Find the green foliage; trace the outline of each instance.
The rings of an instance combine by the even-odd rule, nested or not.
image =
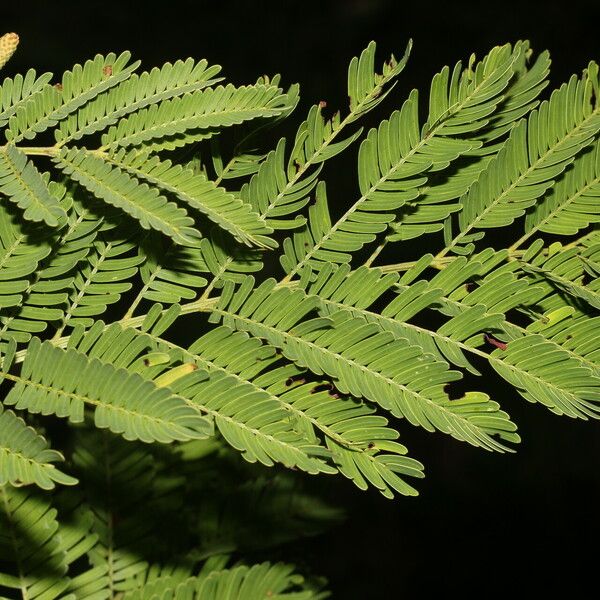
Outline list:
[[[25,219],[33,221],[43,221],[50,226],[57,226],[60,219],[66,216],[56,199],[51,194],[33,163],[27,159],[26,155],[11,145],[7,145],[2,152],[0,167],[0,189],[3,194],[25,211],[24,215]]]
[[[405,421],[490,451],[510,452],[520,440],[516,426],[480,376],[503,378],[515,393],[558,414],[580,419],[600,418],[600,236],[593,226],[600,221],[600,93],[595,62],[542,100],[551,61],[546,51],[535,58],[526,41],[494,48],[480,61],[473,57],[433,75],[425,117],[417,89],[368,133],[354,123],[383,103],[409,59],[410,42],[400,62],[392,57],[377,69],[374,42],[349,63],[347,110],[328,115],[324,102],[311,107],[292,140],[280,139],[272,149],[266,148],[260,134],[289,116],[298,102],[298,86],[282,89],[279,75],[239,87],[221,82],[220,67],[188,59],[138,74],[129,54],[98,56],[65,72],[59,83],[32,70],[0,83],[0,122],[7,143],[0,147],[0,418],[0,582],[3,598],[124,599],[318,599],[327,597],[323,581],[283,562],[264,562],[264,552],[337,522],[342,517],[303,474],[344,476],[362,490],[374,489],[386,497],[415,496],[424,468],[398,440]],[[341,153],[356,154],[357,196],[338,211],[334,179],[324,178]],[[43,133],[54,145],[27,146]],[[195,151],[190,163],[181,163],[181,147]],[[375,264],[380,259],[396,255],[405,262]]]

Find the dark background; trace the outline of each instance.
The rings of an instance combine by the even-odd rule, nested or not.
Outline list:
[[[346,524],[319,538],[283,550],[282,559],[302,561],[329,577],[335,598],[414,598],[426,593],[460,592],[468,597],[510,593],[530,587],[567,586],[575,598],[578,586],[597,585],[600,483],[600,425],[555,417],[539,406],[530,405],[508,388],[493,388],[498,379],[485,377],[483,383],[518,423],[523,440],[516,455],[492,455],[439,435],[430,435],[401,424],[403,439],[414,456],[425,462],[428,478],[418,484],[420,498],[387,501],[373,493],[361,493],[343,482],[336,498],[351,511]],[[7,71],[51,70],[56,73],[99,52],[130,50],[147,68],[190,55],[223,65],[223,74],[236,84],[250,83],[261,74],[283,73],[284,81],[301,83],[302,102],[290,121],[297,126],[311,104],[326,99],[330,108],[346,107],[346,63],[374,38],[380,50],[378,65],[392,52],[400,57],[410,36],[415,42],[412,57],[397,86],[369,124],[374,124],[395,109],[413,86],[425,91],[435,71],[475,52],[480,58],[491,46],[527,37],[536,50],[550,49],[553,62],[551,80],[553,87],[585,67],[590,58],[600,59],[598,31],[600,13],[597,2],[449,2],[441,9],[426,1],[340,0],[327,2],[160,2],[157,8],[146,2],[2,2],[2,30],[19,32],[22,42]],[[327,176],[336,201],[343,202],[356,191],[352,158],[329,165]]]

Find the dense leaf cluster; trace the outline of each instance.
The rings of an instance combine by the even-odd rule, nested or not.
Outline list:
[[[417,494],[413,479],[423,477],[423,467],[398,440],[402,420],[490,451],[509,452],[519,440],[515,425],[496,400],[480,389],[463,391],[463,375],[472,383],[486,362],[524,398],[560,415],[583,419],[600,417],[600,232],[600,90],[596,62],[543,98],[550,66],[548,52],[534,56],[526,41],[494,48],[484,58],[444,68],[432,78],[425,116],[417,89],[377,127],[365,132],[354,124],[380,104],[407,63],[410,50],[376,68],[374,42],[349,63],[347,109],[327,119],[323,102],[312,107],[292,140],[282,139],[268,152],[255,140],[290,114],[298,102],[298,87],[281,88],[279,75],[240,87],[221,83],[220,68],[190,59],[139,73],[129,54],[98,56],[65,72],[60,80],[31,70],[0,83],[0,123],[6,140],[0,148],[0,375],[4,392],[0,408],[0,584],[11,599],[316,599],[326,597],[321,581],[299,576],[292,565],[243,562],[241,556],[320,529],[340,516],[283,470],[268,474],[261,465],[346,477],[361,489],[374,488],[387,497]],[[325,162],[358,144],[356,196],[332,217],[323,169]],[[413,252],[412,261],[377,264],[403,242],[424,238],[437,254]],[[0,67],[15,50],[15,37],[0,38]],[[501,228],[503,245],[487,234]]]

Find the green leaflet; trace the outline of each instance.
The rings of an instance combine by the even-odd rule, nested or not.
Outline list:
[[[113,52],[106,56],[97,55],[93,60],[86,61],[83,66],[76,64],[71,71],[65,72],[60,83],[54,86],[46,85],[36,94],[32,94],[26,102],[18,107],[14,115],[10,117],[6,137],[8,141],[17,142],[34,139],[36,135],[55,125],[70,114],[76,111],[99,94],[128,78],[139,65],[139,61],[128,65],[131,56],[129,52],[124,52],[117,57]]]
[[[317,600],[322,597],[318,592],[312,591],[303,585],[303,578],[295,573],[293,565],[262,563],[251,566],[240,566],[227,570],[214,571],[203,576],[190,578],[182,582],[170,577],[159,578],[140,590],[127,595],[126,600],[148,600],[159,597],[165,600],[183,599],[188,600],[220,600],[226,597],[230,600],[242,600],[246,598],[266,598],[273,596],[282,600]],[[302,587],[305,591],[297,591]]]
[[[31,230],[13,223],[12,232],[18,245],[10,247],[16,255],[13,260],[17,264],[26,257],[27,277],[19,303],[4,314],[1,318],[0,338],[4,340],[12,338],[22,343],[28,342],[33,334],[39,334],[64,317],[64,306],[73,287],[76,270],[89,253],[96,237],[103,226],[102,220],[75,203],[67,222],[61,230],[57,240],[53,239],[42,227]],[[38,262],[31,260],[34,256],[21,256],[22,249],[28,239],[37,239],[38,248],[46,250]],[[61,203],[68,206],[71,199],[63,186],[51,181],[49,187],[54,195],[61,199]],[[10,256],[7,265],[12,263]]]
[[[196,62],[190,58],[185,61],[178,60],[173,64],[167,63],[160,69],[155,67],[151,71],[133,75],[113,88],[101,94],[91,102],[87,103],[84,108],[61,122],[59,128],[55,133],[56,138],[60,145],[103,130],[112,125],[123,116],[164,100],[204,88],[223,78],[213,78],[220,70],[219,66],[208,67],[206,59]]]
[[[591,224],[600,222],[600,212],[599,203],[597,199],[600,195],[600,142],[596,141],[592,147],[577,157],[573,165],[542,200],[534,205],[528,212],[525,221],[525,228],[527,237],[540,232],[562,235],[574,235]]]
[[[19,208],[24,209],[24,218],[36,222],[43,221],[53,227],[57,226],[66,216],[57,199],[52,196],[41,175],[31,161],[27,159],[26,155],[10,144],[0,150],[0,193],[6,195],[10,201],[15,203]]]
[[[274,117],[285,111],[287,98],[277,87],[264,85],[248,86],[237,88],[230,84],[216,88],[186,94],[180,98],[173,98],[141,110],[134,115],[123,119],[102,136],[103,148],[114,148],[143,144],[157,139],[183,134],[190,130],[209,130],[241,123],[248,120],[259,118]]]
[[[53,489],[56,483],[66,485],[76,485],[77,480],[59,471],[52,463],[65,460],[59,452],[49,449],[47,441],[32,428],[26,426],[25,422],[11,411],[4,411],[0,404],[0,487],[8,483],[15,486],[33,483],[44,489]]]
[[[76,423],[84,420],[84,409],[87,404],[94,409],[94,422],[98,428],[107,428],[122,435],[127,439],[137,439],[148,442],[155,441],[167,443],[177,439],[182,440],[205,437],[211,434],[211,425],[181,399],[173,396],[167,388],[159,388],[135,375],[86,357],[72,349],[65,351],[56,348],[47,342],[42,343],[34,337],[29,345],[27,355],[19,376],[5,375],[16,383],[5,399],[5,404],[34,413],[55,414]]]
[[[191,226],[193,221],[186,212],[159,194],[157,190],[144,183],[140,184],[125,172],[112,166],[102,158],[83,149],[79,150],[74,149],[69,151],[63,150],[56,159],[57,165],[93,194],[107,203],[121,209],[139,221],[143,229],[155,229],[185,245],[194,244],[201,234]]]
[[[506,351],[494,351],[491,364],[498,373],[518,389],[525,399],[543,404],[556,414],[582,418],[599,418],[600,388],[600,378],[594,375],[566,352],[549,343],[541,335],[529,335],[509,343]],[[502,354],[502,360],[498,360],[498,354]]]
[[[273,247],[273,241],[265,236],[273,231],[257,213],[253,211],[251,205],[243,202],[210,181],[203,174],[194,174],[192,170],[182,168],[180,165],[174,165],[169,161],[161,161],[156,157],[149,158],[133,151],[127,154],[121,152],[110,157],[109,161],[124,170],[167,192],[175,194],[177,198],[187,205],[205,214],[208,218],[233,235],[237,240],[250,246]]]
[[[8,121],[9,117],[13,115],[17,110],[21,106],[32,96],[41,92],[52,77],[52,74],[47,72],[38,77],[35,69],[29,69],[25,75],[18,74],[13,78],[5,78],[0,86],[0,127],[4,127]]]

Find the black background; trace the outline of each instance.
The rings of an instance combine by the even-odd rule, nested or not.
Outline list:
[[[426,466],[428,478],[418,484],[420,498],[387,501],[374,493],[361,493],[343,482],[337,489],[337,501],[349,508],[350,516],[346,524],[315,540],[282,549],[282,559],[299,560],[329,577],[335,598],[413,598],[428,593],[460,592],[467,597],[514,593],[526,587],[568,586],[573,597],[579,597],[577,586],[589,584],[597,588],[600,482],[598,467],[600,446],[599,425],[555,417],[539,406],[530,405],[506,387],[493,389],[497,379],[485,376],[482,382],[518,423],[523,440],[516,455],[492,455],[439,435],[429,435],[401,423],[402,440]],[[600,56],[598,2],[448,2],[443,9],[428,1],[340,0],[328,2],[159,2],[158,8],[146,2],[2,2],[0,29],[21,34],[21,46],[6,71],[51,70],[57,73],[100,52],[130,50],[147,67],[190,56],[221,64],[228,79],[238,84],[249,83],[262,74],[282,73],[286,82],[300,82],[302,102],[290,120],[297,126],[311,104],[326,99],[329,107],[345,108],[346,63],[373,39],[379,43],[378,65],[392,52],[400,57],[410,36],[415,44],[409,65],[369,126],[395,109],[413,86],[426,91],[432,75],[444,65],[466,58],[474,51],[480,58],[492,45],[528,38],[535,50],[549,49],[553,60],[551,82],[554,87]],[[327,175],[335,200],[346,204],[356,191],[353,157],[330,165]]]

